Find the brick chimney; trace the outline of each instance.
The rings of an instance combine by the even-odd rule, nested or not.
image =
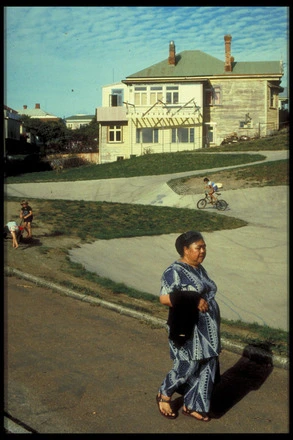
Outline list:
[[[175,67],[176,61],[175,46],[174,41],[170,41],[169,48],[169,55],[168,62],[170,65],[174,65]]]
[[[40,109],[40,104],[38,103],[35,104],[35,109]]]
[[[23,109],[27,109],[27,105],[23,105]]]
[[[234,60],[233,56],[232,58],[231,55],[231,44],[232,36],[230,35],[226,35],[224,36],[225,46],[225,71],[227,72],[231,72],[232,70],[232,63]]]

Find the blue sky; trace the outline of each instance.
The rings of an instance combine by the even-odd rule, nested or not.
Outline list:
[[[287,78],[289,42],[289,8],[284,6],[240,7],[164,7],[160,6],[140,7],[127,6],[109,7],[90,6],[86,7],[47,7],[34,6],[30,7],[4,7],[4,47],[5,63],[4,104],[17,110],[26,105],[30,108],[34,108],[36,103],[40,103],[42,109],[61,118],[77,114],[95,114],[95,109],[101,105],[102,86],[123,80],[128,76],[169,57],[169,41],[174,40],[177,54],[185,50],[199,50],[224,61],[224,34],[232,34],[231,55],[238,61],[257,61],[282,60],[285,64],[285,72],[281,86],[287,87]]]

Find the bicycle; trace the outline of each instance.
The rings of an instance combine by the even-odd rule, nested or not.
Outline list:
[[[217,191],[213,194],[216,195],[217,199],[215,202],[212,201],[207,192],[205,192],[205,198],[200,199],[197,203],[197,208],[199,209],[203,209],[205,208],[207,204],[211,204],[217,208],[218,210],[223,211],[227,209],[228,205],[228,204],[225,200],[221,199],[218,199],[218,196],[221,196],[221,193]]]

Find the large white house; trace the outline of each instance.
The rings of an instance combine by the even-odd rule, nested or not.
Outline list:
[[[279,129],[278,94],[283,90],[280,86],[283,70],[281,61],[255,62],[237,62],[231,55],[231,35],[225,35],[223,49],[225,56],[223,61],[197,50],[186,51],[176,54],[174,41],[170,41],[168,58],[156,64],[129,76],[121,82],[104,86],[102,92],[102,106],[96,109],[97,120],[99,124],[99,139],[100,163],[105,163],[150,153],[187,151],[220,145],[224,138],[232,134],[254,136],[265,136]]]

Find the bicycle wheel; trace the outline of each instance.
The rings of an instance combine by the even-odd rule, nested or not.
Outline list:
[[[205,207],[207,203],[206,199],[200,199],[197,204],[197,208],[200,209],[206,208]]]
[[[224,200],[218,200],[216,204],[216,208],[221,211],[223,211],[227,209],[228,205],[228,203]]]

